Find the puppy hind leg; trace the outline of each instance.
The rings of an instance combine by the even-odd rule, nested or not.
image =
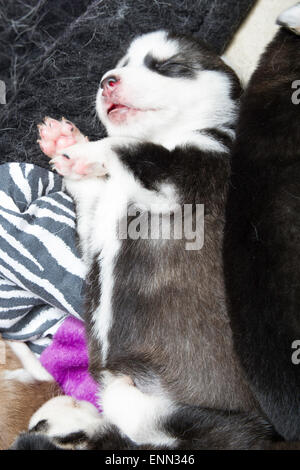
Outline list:
[[[271,425],[260,415],[242,412],[217,410],[188,405],[173,403],[161,389],[156,395],[144,393],[131,383],[127,376],[118,377],[107,374],[101,394],[102,398],[101,403],[103,408],[106,421],[110,426],[106,427],[102,436],[99,435],[95,448],[102,449],[111,449],[119,443],[129,449],[175,449],[179,450],[200,449],[261,449],[270,448],[271,444],[279,440],[278,436]]]
[[[137,445],[145,445],[160,448],[176,448],[176,439],[174,438],[165,431],[163,424],[166,418],[172,414],[174,407],[173,402],[162,392],[155,395],[144,393],[135,386],[127,376],[113,376],[107,373],[101,393],[101,403],[106,421],[117,428],[121,434]]]
[[[181,450],[250,450],[267,449],[272,448],[273,443],[281,440],[270,423],[260,415],[253,413],[205,408],[198,406],[180,404],[164,423],[165,431],[177,438],[177,445],[176,449]]]

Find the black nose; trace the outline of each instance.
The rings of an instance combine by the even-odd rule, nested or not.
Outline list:
[[[109,86],[107,87],[112,87],[120,80],[117,77],[112,75],[113,76],[109,76],[102,80],[100,84],[100,87],[103,88]]]

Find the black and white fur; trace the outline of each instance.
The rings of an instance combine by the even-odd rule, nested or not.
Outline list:
[[[223,278],[222,250],[225,203],[230,171],[230,156],[241,88],[233,71],[205,46],[192,39],[160,31],[139,37],[133,41],[123,59],[103,77],[102,82],[109,77],[116,77],[119,83],[110,100],[128,107],[110,115],[100,87],[95,107],[110,136],[100,141],[78,144],[61,152],[70,159],[92,164],[90,175],[83,177],[65,169],[65,184],[76,203],[80,244],[84,260],[88,264],[86,326],[89,343],[90,371],[100,386],[100,400],[104,411],[96,433],[88,446],[95,448],[259,448],[275,436],[270,426],[259,414],[259,408],[248,386],[233,350],[230,326],[226,308]],[[195,212],[195,204],[205,204],[205,241],[201,250],[186,250],[186,240],[118,239],[116,234],[118,223],[133,205],[145,213],[173,211],[176,205],[192,204]],[[46,412],[39,420],[47,419],[49,436],[59,435],[59,430],[51,432],[55,425],[55,413]],[[68,413],[69,434],[83,431]],[[64,155],[58,155],[53,160],[54,165],[67,163]]]

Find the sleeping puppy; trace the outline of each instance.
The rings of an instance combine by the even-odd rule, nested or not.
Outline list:
[[[62,393],[58,386],[53,382],[46,381],[45,377],[41,380],[36,380],[23,368],[21,363],[11,347],[14,343],[2,341],[0,336],[0,342],[1,356],[4,361],[0,360],[0,450],[7,449],[13,442],[21,431],[27,431],[31,416],[46,402],[51,398]]]
[[[300,109],[299,105],[300,53],[300,3],[280,15],[278,22],[282,27],[266,50],[244,96],[238,129],[236,146],[233,156],[233,174],[227,209],[225,245],[225,274],[235,345],[252,389],[262,408],[279,433],[288,440],[300,440],[300,369],[297,350],[300,338],[300,168],[299,156],[300,150]]]
[[[72,124],[64,120],[60,122],[48,118],[40,128],[42,150],[52,158],[51,164],[64,177],[65,187],[76,203],[80,244],[83,258],[89,267],[86,302],[86,329],[89,342],[90,371],[99,385],[103,413],[96,433],[89,439],[88,448],[108,449],[133,448],[189,449],[204,448],[260,448],[274,436],[271,426],[259,415],[258,406],[249,388],[234,352],[224,293],[222,254],[225,203],[230,171],[230,155],[241,89],[235,73],[204,45],[192,39],[160,31],[136,38],[116,67],[103,75],[95,106],[109,136],[101,141],[88,142]],[[48,422],[44,433],[50,436],[75,433],[71,418],[69,428],[57,429],[55,404],[39,415],[39,420]],[[35,446],[30,436],[23,436],[19,448]],[[158,219],[157,230],[153,236],[151,223]],[[169,222],[169,233],[164,232],[165,221]]]

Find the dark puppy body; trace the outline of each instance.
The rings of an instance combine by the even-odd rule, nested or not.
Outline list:
[[[87,330],[90,341],[91,372],[96,380],[100,381],[103,368],[113,373],[129,375],[141,390],[151,393],[166,388],[173,401],[200,405],[226,409],[255,409],[255,405],[233,351],[230,327],[225,305],[221,250],[224,224],[224,207],[230,168],[228,154],[203,153],[197,149],[167,151],[162,147],[146,144],[130,149],[119,149],[120,158],[142,183],[145,187],[153,189],[162,182],[167,180],[175,184],[182,201],[193,206],[193,212],[197,204],[205,204],[205,241],[201,250],[186,250],[185,246],[188,240],[133,240],[129,238],[123,241],[115,263],[114,274],[115,281],[113,295],[113,322],[109,335],[109,348],[106,363],[101,360],[101,348],[92,333],[95,329],[92,316],[100,290],[101,267],[97,255],[89,276],[90,280],[96,279],[97,289],[94,282],[88,282]],[[192,217],[195,223],[195,211]]]
[[[225,277],[235,346],[253,391],[263,410],[281,435],[290,440],[298,440],[300,436],[300,367],[292,362],[292,343],[300,337],[300,130],[300,107],[293,103],[292,95],[295,91],[291,84],[300,78],[300,37],[282,28],[265,52],[243,98],[232,165],[232,180],[227,208],[225,242]]]

